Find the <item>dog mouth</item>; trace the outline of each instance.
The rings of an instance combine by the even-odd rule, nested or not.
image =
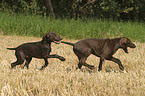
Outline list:
[[[52,41],[57,44],[61,44],[60,43],[62,39],[60,36],[59,39],[53,39]]]
[[[54,43],[59,44],[60,44],[60,41],[55,41],[57,40],[53,41]]]
[[[127,48],[123,49],[125,51],[125,53],[129,53]]]

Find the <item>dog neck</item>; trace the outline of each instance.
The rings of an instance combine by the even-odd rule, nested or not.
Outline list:
[[[41,41],[44,46],[46,47],[50,47],[51,46],[51,42],[49,41],[47,41],[47,42],[43,40]]]
[[[114,45],[114,49],[115,53],[120,47],[121,49],[120,40],[122,38],[114,38],[116,39],[112,39],[113,45]]]

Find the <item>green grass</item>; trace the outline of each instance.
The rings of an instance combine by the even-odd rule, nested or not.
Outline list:
[[[57,33],[63,37],[64,38],[74,39],[93,38],[106,38],[123,37],[121,36],[127,37],[135,41],[141,42],[145,42],[145,27],[144,23],[128,22],[115,22],[106,20],[92,19],[76,19],[78,20],[72,19],[52,19],[44,17],[34,16],[23,16],[23,14],[17,15],[19,14],[16,14],[0,13],[0,30],[1,34],[6,35],[12,35],[31,36],[42,37],[44,33],[48,32],[49,31],[53,31]]]

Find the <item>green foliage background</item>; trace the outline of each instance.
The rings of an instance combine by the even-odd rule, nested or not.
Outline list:
[[[84,17],[103,18],[108,19],[119,20],[128,20],[137,21],[141,21],[145,20],[145,0],[51,0],[54,10],[56,16],[59,17],[77,18]],[[46,11],[43,0],[0,0],[0,6],[1,10],[6,11],[6,10],[17,13],[34,14],[45,16],[46,15]]]
[[[45,18],[40,16],[36,16],[28,15],[24,16],[23,14],[12,14],[4,13],[5,12],[1,13],[0,20],[0,34],[5,35],[12,35],[31,36],[42,37],[45,33],[49,31],[53,31],[60,35],[64,38],[75,39],[94,38],[110,38],[123,37],[127,37],[135,41],[144,42],[145,42],[145,25],[142,21],[142,23],[132,22],[121,22],[108,20],[92,19],[82,18],[84,19],[57,19]]]

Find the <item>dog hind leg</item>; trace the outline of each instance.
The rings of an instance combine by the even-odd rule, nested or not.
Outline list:
[[[12,63],[11,64],[11,68],[13,68],[17,65],[20,65],[24,63],[25,57],[24,59],[24,55],[22,51],[16,51],[15,53],[17,60],[16,62]]]

